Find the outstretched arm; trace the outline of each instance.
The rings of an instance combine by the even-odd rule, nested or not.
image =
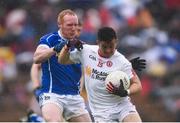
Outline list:
[[[70,60],[70,57],[69,48],[66,44],[62,49],[58,55],[58,62],[62,64],[73,64],[74,62]]]
[[[71,51],[68,49],[74,48],[78,50],[76,51],[81,51],[83,48],[83,42],[78,39],[75,38],[69,41],[68,42],[66,45],[65,44],[61,51],[58,55],[58,62],[62,64],[73,64],[76,62],[74,62],[70,59],[70,55],[69,51]]]
[[[50,58],[50,57],[56,53],[58,54],[61,50],[66,43],[67,45],[67,42],[63,41],[59,43],[58,44],[51,48],[47,47],[49,46],[43,45],[39,45],[36,50],[34,54],[34,58],[33,58],[35,63],[41,63],[46,60]]]
[[[36,50],[34,54],[34,55],[33,59],[34,63],[38,64],[43,62],[44,61],[45,61],[50,58],[50,57],[56,53],[53,49],[54,48],[49,48],[48,46],[44,45],[39,45]]]

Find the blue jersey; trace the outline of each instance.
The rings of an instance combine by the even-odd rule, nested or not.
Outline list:
[[[81,65],[79,64],[63,65],[58,63],[58,57],[55,55],[54,55],[49,58],[49,59],[42,63],[42,84],[41,93],[44,92],[54,93],[64,95],[75,95],[79,94],[79,90],[81,74],[82,73],[81,69]],[[56,33],[51,33],[44,36],[40,39],[39,44],[40,45],[44,44],[49,46],[50,48],[54,46],[62,41],[66,41],[62,37],[58,32],[54,32]]]

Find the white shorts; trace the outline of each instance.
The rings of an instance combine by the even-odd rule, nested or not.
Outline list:
[[[108,109],[101,111],[103,112],[99,111],[94,113],[94,118],[96,122],[122,122],[122,121],[127,115],[132,114],[138,114],[138,113],[135,106],[128,100],[130,99],[126,100],[125,100],[121,102],[118,103],[120,104],[117,104],[116,108],[112,107],[113,108],[107,108]],[[107,107],[103,107],[105,108]]]
[[[52,103],[57,105],[63,112],[63,116],[66,121],[74,117],[77,117],[84,114],[87,114],[88,112],[85,108],[85,106],[83,98],[79,95],[60,95],[53,93],[43,93],[41,96],[40,94],[39,103],[41,107],[46,104],[48,103]]]

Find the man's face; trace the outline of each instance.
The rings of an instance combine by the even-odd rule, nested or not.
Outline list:
[[[99,55],[106,58],[110,58],[114,53],[117,45],[116,39],[114,39],[110,42],[100,41],[98,41],[99,49]]]
[[[64,38],[71,39],[75,37],[76,36],[76,32],[77,28],[78,20],[77,16],[71,15],[65,15],[63,21],[60,25],[61,31]]]

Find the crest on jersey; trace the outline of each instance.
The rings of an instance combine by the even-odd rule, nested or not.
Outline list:
[[[112,61],[107,61],[106,63],[107,67],[111,67],[113,65]]]

